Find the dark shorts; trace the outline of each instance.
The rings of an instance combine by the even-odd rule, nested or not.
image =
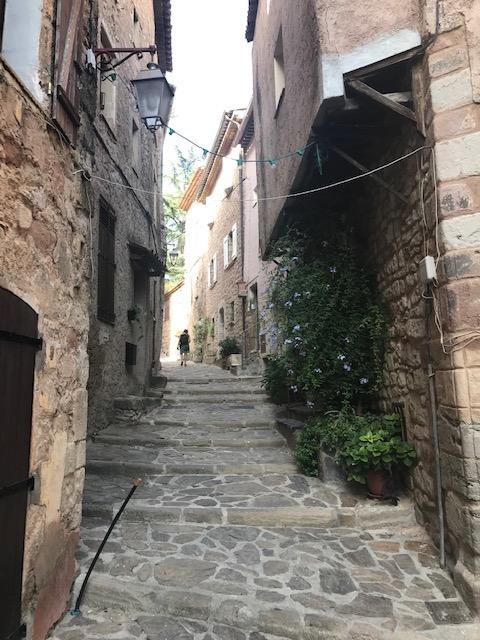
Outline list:
[[[189,345],[181,345],[180,348],[180,353],[182,354],[189,353]]]

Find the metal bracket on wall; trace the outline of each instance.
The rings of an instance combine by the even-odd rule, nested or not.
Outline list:
[[[91,50],[97,62],[97,68],[103,72],[110,71],[121,65],[134,55],[136,55],[138,59],[142,58],[144,53],[150,53],[153,57],[157,51],[156,45],[152,45],[148,47],[107,48],[94,48]],[[127,54],[116,62],[112,62],[117,54]]]

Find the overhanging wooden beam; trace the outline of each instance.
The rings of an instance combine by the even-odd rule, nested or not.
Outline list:
[[[386,107],[411,120],[417,125],[417,119],[415,113],[410,109],[392,99],[369,86],[360,80],[356,79],[350,79],[346,82],[351,88],[377,102]]]
[[[339,156],[345,160],[364,173],[370,171],[370,169],[353,158],[348,154],[339,148],[335,145],[328,143],[329,148]],[[399,199],[405,204],[409,204],[408,199],[404,195],[399,192],[387,182],[377,175],[374,173],[367,176],[382,186]]]

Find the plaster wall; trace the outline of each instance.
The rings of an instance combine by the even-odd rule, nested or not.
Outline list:
[[[313,126],[331,99],[343,100],[343,74],[419,45],[421,41],[422,23],[418,0],[408,0],[399,4],[396,0],[387,0],[380,11],[373,0],[364,0],[353,5],[345,0],[306,0],[300,3],[281,0],[271,3],[261,0],[259,4],[253,46],[254,113],[258,124],[256,141],[259,158],[275,158],[304,147],[309,141]],[[287,194],[295,188],[295,184],[302,171],[300,157],[293,156],[279,162],[273,172],[268,164],[258,166],[259,197]],[[263,251],[274,235],[281,212],[288,203],[283,199],[259,203],[261,226],[260,237]],[[276,109],[273,63],[276,42],[280,32],[282,33],[285,74],[285,95]]]

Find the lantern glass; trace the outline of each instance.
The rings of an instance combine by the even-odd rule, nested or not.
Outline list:
[[[141,71],[136,79],[132,81],[136,89],[139,112],[141,118],[149,130],[155,130],[167,122],[169,117],[173,99],[174,92],[160,69],[157,65],[150,63],[147,69]]]

